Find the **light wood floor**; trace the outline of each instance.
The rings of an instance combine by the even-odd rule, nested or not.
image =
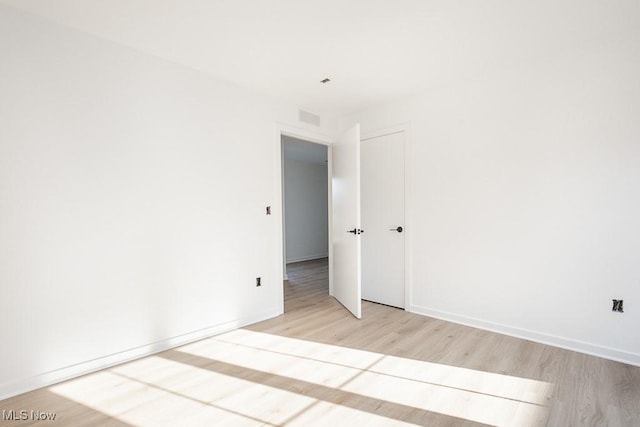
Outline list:
[[[195,425],[332,425],[336,426],[407,425],[449,426],[496,425],[605,426],[640,426],[640,368],[425,317],[378,304],[363,302],[363,319],[356,320],[328,294],[326,259],[289,265],[285,293],[285,315],[273,319],[0,402],[0,410],[56,412],[56,421],[0,421],[0,425],[122,426]]]

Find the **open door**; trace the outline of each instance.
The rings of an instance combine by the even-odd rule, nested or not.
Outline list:
[[[360,189],[360,127],[358,123],[342,135],[332,147],[332,234],[333,256],[333,296],[342,304],[357,318],[361,318],[361,236]]]

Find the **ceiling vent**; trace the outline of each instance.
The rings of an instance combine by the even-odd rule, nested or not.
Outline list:
[[[316,126],[320,126],[320,116],[314,114],[306,111],[300,110],[299,111],[299,121]]]

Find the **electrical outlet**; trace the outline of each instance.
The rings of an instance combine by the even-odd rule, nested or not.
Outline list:
[[[612,311],[617,312],[623,313],[623,301],[622,299],[618,300],[617,299],[613,299],[612,302],[613,302]]]
[[[257,277],[256,280],[256,287],[260,287],[261,285],[261,277]]]

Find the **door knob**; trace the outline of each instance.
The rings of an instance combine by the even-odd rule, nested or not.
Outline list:
[[[348,233],[354,233],[352,234],[358,235],[364,233],[364,230],[360,229],[353,228],[355,229],[351,230],[347,230]]]
[[[388,230],[391,231],[395,231],[399,233],[402,233],[403,231],[403,227],[401,226],[396,227],[398,228],[392,228]]]

